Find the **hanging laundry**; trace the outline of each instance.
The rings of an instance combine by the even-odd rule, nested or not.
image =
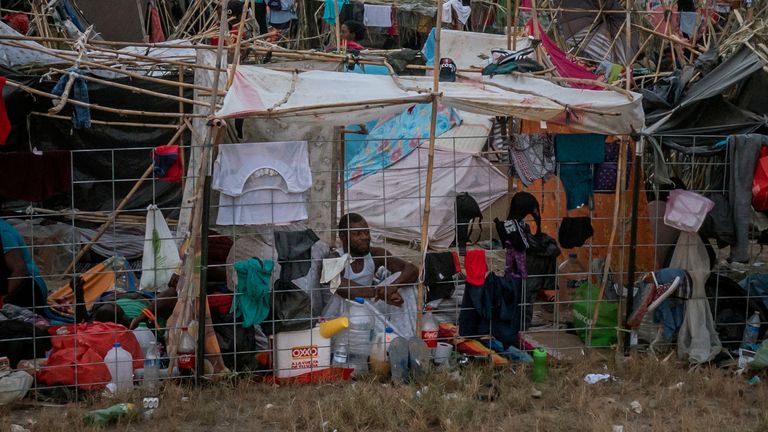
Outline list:
[[[336,7],[340,13],[342,9],[348,2],[348,0],[339,0],[335,3],[338,5],[334,7],[334,0],[325,0],[325,4],[324,11],[323,20],[332,25],[336,25]]]
[[[451,23],[453,15],[452,14],[452,10],[456,12],[457,19],[462,25],[466,24],[470,16],[471,12],[471,6],[466,6],[459,0],[448,0],[443,3],[443,8],[442,21],[445,23]]]
[[[6,83],[6,77],[0,77],[0,145],[4,145],[11,130],[11,125],[7,115],[7,111],[5,105],[4,98],[2,98],[3,89]]]
[[[508,148],[510,161],[512,162],[509,168],[515,172],[511,173],[519,177],[525,186],[529,186],[535,181],[540,179],[547,180],[555,173],[556,166],[554,142],[549,134],[536,134],[528,135],[516,134],[511,136],[511,144]]]
[[[147,209],[146,227],[142,260],[142,269],[140,287],[141,291],[154,292],[164,289],[168,284],[181,262],[180,256],[175,241],[175,237],[171,232],[161,211],[154,205],[150,205]]]
[[[0,197],[31,202],[40,202],[61,194],[70,193],[72,184],[71,179],[71,160],[69,151],[50,151],[39,155],[29,152],[5,152],[0,159]]]
[[[249,225],[283,223],[307,219],[308,216],[304,194],[312,185],[312,176],[309,165],[307,141],[289,142],[230,144],[220,146],[219,155],[214,164],[214,175],[212,187],[221,192],[217,221],[218,225]]]
[[[242,326],[246,328],[261,324],[269,314],[270,306],[271,277],[274,264],[272,260],[262,260],[255,257],[247,260],[234,263],[234,268],[237,274],[238,280],[236,291],[237,301],[233,302],[231,310],[237,318],[243,318]]]
[[[595,178],[595,193],[615,193],[618,173],[618,164],[621,142],[615,142],[613,143],[605,143],[605,161],[596,167]],[[625,174],[625,185],[629,181],[631,169],[632,153],[627,151],[627,166]]]
[[[394,3],[391,7],[391,18],[392,24],[387,30],[387,36],[396,36],[399,30],[398,17],[398,11],[397,7]]]
[[[12,29],[16,31],[22,35],[26,35],[29,31],[29,19],[27,15],[23,13],[12,13],[3,17],[2,16],[2,21],[8,24]]]
[[[567,210],[571,210],[586,204],[591,204],[594,191],[592,164],[601,163],[605,158],[605,136],[594,134],[573,134],[569,135],[557,135],[555,139],[556,149],[556,159],[558,163],[558,173],[566,193]]]
[[[74,129],[87,129],[91,127],[91,118],[89,108],[77,105],[73,105],[73,109],[72,120]],[[76,77],[72,88],[74,94],[70,96],[73,100],[85,103],[89,103],[89,98],[87,85],[85,80]],[[63,74],[51,92],[54,96],[62,96],[68,81],[71,77],[70,73],[78,75],[82,74],[82,70],[75,68],[70,68],[67,74]]]
[[[597,77],[585,67],[571,60],[557,45],[553,40],[549,38],[545,30],[540,23],[537,23],[539,28],[538,34],[541,39],[542,45],[547,54],[549,55],[550,59],[562,77],[579,78],[593,80],[597,80]],[[578,84],[574,83],[570,87],[585,89],[602,90],[602,87],[591,84]],[[526,30],[529,35],[535,35],[533,20],[529,20],[526,26]]]
[[[392,7],[388,5],[382,5],[364,4],[364,24],[368,27],[375,27],[388,28],[392,26]]]
[[[180,181],[182,177],[183,168],[181,163],[180,148],[178,145],[166,145],[157,147],[153,150],[154,168],[154,174],[157,179],[165,181],[176,182]]]
[[[149,13],[150,25],[150,42],[154,43],[163,42],[166,40],[163,30],[160,16],[158,8],[153,3],[150,7]]]

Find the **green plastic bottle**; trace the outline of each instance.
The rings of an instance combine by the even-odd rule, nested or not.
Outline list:
[[[533,352],[533,365],[532,378],[534,382],[539,383],[543,382],[547,378],[548,372],[547,357],[548,355],[546,351],[540,348],[536,348]]]
[[[108,408],[90,411],[85,416],[85,420],[88,424],[95,425],[106,425],[114,421],[121,417],[135,412],[136,408],[134,404],[128,403],[119,403]]]

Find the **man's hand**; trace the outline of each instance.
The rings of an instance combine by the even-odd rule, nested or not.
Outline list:
[[[390,294],[389,295],[387,299],[387,304],[393,305],[399,307],[404,303],[404,301],[402,297],[399,293],[399,292],[395,290],[395,291]]]

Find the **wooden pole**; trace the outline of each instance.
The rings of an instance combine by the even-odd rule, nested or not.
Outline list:
[[[518,16],[519,14],[519,4],[520,0],[515,0],[514,10],[513,21],[513,29],[512,50],[516,50],[517,23],[519,18]]]
[[[338,0],[332,0],[334,8],[334,13],[335,23],[334,27],[336,42],[336,51],[341,53],[341,46],[340,25],[341,27],[340,18],[340,13],[338,4]]]
[[[245,22],[245,18],[248,14],[251,4],[253,0],[246,0],[245,4],[245,8],[242,13],[240,19],[238,26],[238,33],[236,37],[235,49],[233,56],[232,63],[228,77],[226,89],[229,89],[233,81],[240,59],[240,52],[242,36],[244,29]]]
[[[513,40],[512,27],[512,0],[506,0],[506,23],[507,45],[507,50],[511,50],[513,45],[512,38]]]
[[[142,7],[141,0],[136,0],[136,3],[138,12],[139,20],[142,31],[143,39],[144,43],[149,43],[149,37],[147,31],[147,27],[145,22],[145,18],[144,11]]]
[[[434,154],[436,135],[436,127],[439,96],[439,78],[441,33],[442,21],[442,0],[437,0],[437,12],[435,28],[435,43],[433,65],[433,87],[431,96],[432,100],[427,167],[427,173],[425,187],[425,197],[422,220],[420,250],[421,248],[421,262],[418,283],[416,327],[417,332],[417,336],[421,336],[422,322],[422,311],[424,307],[425,294],[424,291],[424,266],[428,243],[429,238],[428,233],[430,213],[431,210],[430,205],[434,165]]]
[[[154,167],[153,162],[145,171],[107,219],[97,232],[95,236],[83,247],[66,269],[62,274],[67,274],[74,270],[77,263],[98,241],[103,235],[115,220],[118,215],[123,209],[139,189],[147,178],[152,174]],[[182,124],[169,142],[172,143],[181,135],[186,127]]]

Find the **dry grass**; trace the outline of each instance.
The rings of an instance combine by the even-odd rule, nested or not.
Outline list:
[[[690,372],[682,364],[661,364],[650,358],[636,358],[618,367],[597,353],[577,364],[552,368],[548,381],[535,387],[544,393],[539,400],[530,396],[535,385],[529,380],[529,370],[523,367],[494,372],[483,369],[468,369],[452,376],[444,372],[437,372],[421,385],[393,386],[370,379],[343,384],[308,386],[275,386],[242,382],[230,385],[223,384],[199,390],[168,386],[162,396],[161,407],[150,422],[137,417],[122,420],[110,430],[149,431],[221,431],[244,430],[280,431],[387,431],[391,430],[428,431],[611,431],[613,425],[623,425],[625,431],[768,431],[768,384],[746,385],[744,377],[735,377],[728,371],[703,368]],[[9,427],[11,422],[22,424],[29,418],[36,420],[32,431],[58,431],[89,430],[82,421],[83,413],[90,409],[108,406],[116,401],[98,400],[60,408],[6,409],[1,427]],[[584,375],[591,372],[607,372],[617,377],[615,381],[589,385],[583,382]],[[486,401],[490,385],[498,389],[498,396],[492,401]],[[641,403],[642,412],[638,415],[629,406],[634,399]],[[138,392],[129,398],[138,403],[142,397]]]

